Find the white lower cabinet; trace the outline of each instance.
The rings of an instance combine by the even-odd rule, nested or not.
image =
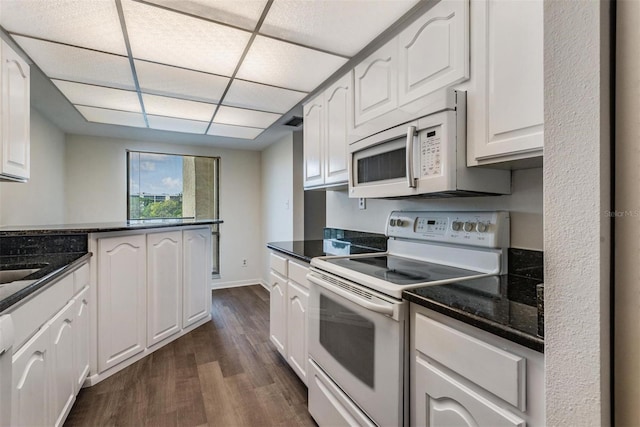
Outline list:
[[[306,277],[308,270],[308,264],[300,261],[294,261],[284,256],[272,253],[270,257],[270,264],[271,268],[270,277],[271,292],[270,297],[270,339],[291,367],[306,385],[308,380],[308,355],[307,334],[308,314],[307,310],[308,304],[309,290]]]
[[[182,234],[179,230],[170,232],[151,233],[147,235],[147,267],[148,271],[147,286],[147,346],[151,346],[180,331],[182,318]]]
[[[446,426],[503,426],[508,427],[541,426],[545,423],[544,404],[544,356],[540,353],[473,327],[415,304],[411,304],[410,391],[411,425],[435,427]]]
[[[88,372],[89,346],[88,286],[82,287],[88,266],[86,264],[72,275],[68,275],[57,282],[49,285],[46,290],[10,312],[17,319],[33,318],[40,319],[37,324],[29,324],[30,330],[18,329],[19,337],[28,337],[25,341],[19,338],[20,343],[12,357],[12,397],[11,426],[25,426],[62,425]],[[80,292],[73,296],[74,288],[83,288]]]
[[[204,228],[185,230],[183,234],[183,320],[182,327],[186,328],[209,316],[211,306],[210,289],[210,283],[212,267],[212,259],[211,250],[212,246],[211,237],[211,229],[209,227]]]

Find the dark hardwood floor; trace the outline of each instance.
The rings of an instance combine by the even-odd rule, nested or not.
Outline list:
[[[307,411],[307,389],[269,341],[269,293],[258,285],[213,291],[213,320],[92,387],[82,389],[66,421],[65,426],[280,426],[316,426]]]

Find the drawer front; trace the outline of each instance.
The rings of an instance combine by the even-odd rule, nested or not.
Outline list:
[[[285,277],[287,277],[288,273],[287,264],[287,258],[271,253],[270,256],[270,268]]]
[[[74,278],[73,274],[69,274],[55,283],[49,285],[40,293],[34,296],[28,301],[14,310],[10,312],[14,325],[14,353],[49,320],[73,298],[74,292]]]
[[[306,276],[309,270],[308,265],[300,264],[296,262],[290,261],[288,264],[289,273],[288,274],[288,278],[293,281],[307,289],[309,288],[308,282]]]
[[[415,324],[415,342],[416,350],[523,411],[526,411],[526,359],[503,350],[468,335],[434,320],[420,313],[416,313]]]

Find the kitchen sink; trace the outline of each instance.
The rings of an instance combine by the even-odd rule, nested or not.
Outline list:
[[[6,270],[0,270],[0,285],[20,280],[38,271],[41,267],[35,268],[25,268]]]

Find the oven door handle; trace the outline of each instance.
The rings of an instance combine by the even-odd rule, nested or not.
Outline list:
[[[394,312],[394,308],[392,304],[387,305],[385,304],[376,304],[354,294],[348,292],[339,287],[335,286],[316,277],[309,274],[305,277],[311,282],[328,290],[337,294],[354,303],[374,312],[389,316],[393,316]]]

